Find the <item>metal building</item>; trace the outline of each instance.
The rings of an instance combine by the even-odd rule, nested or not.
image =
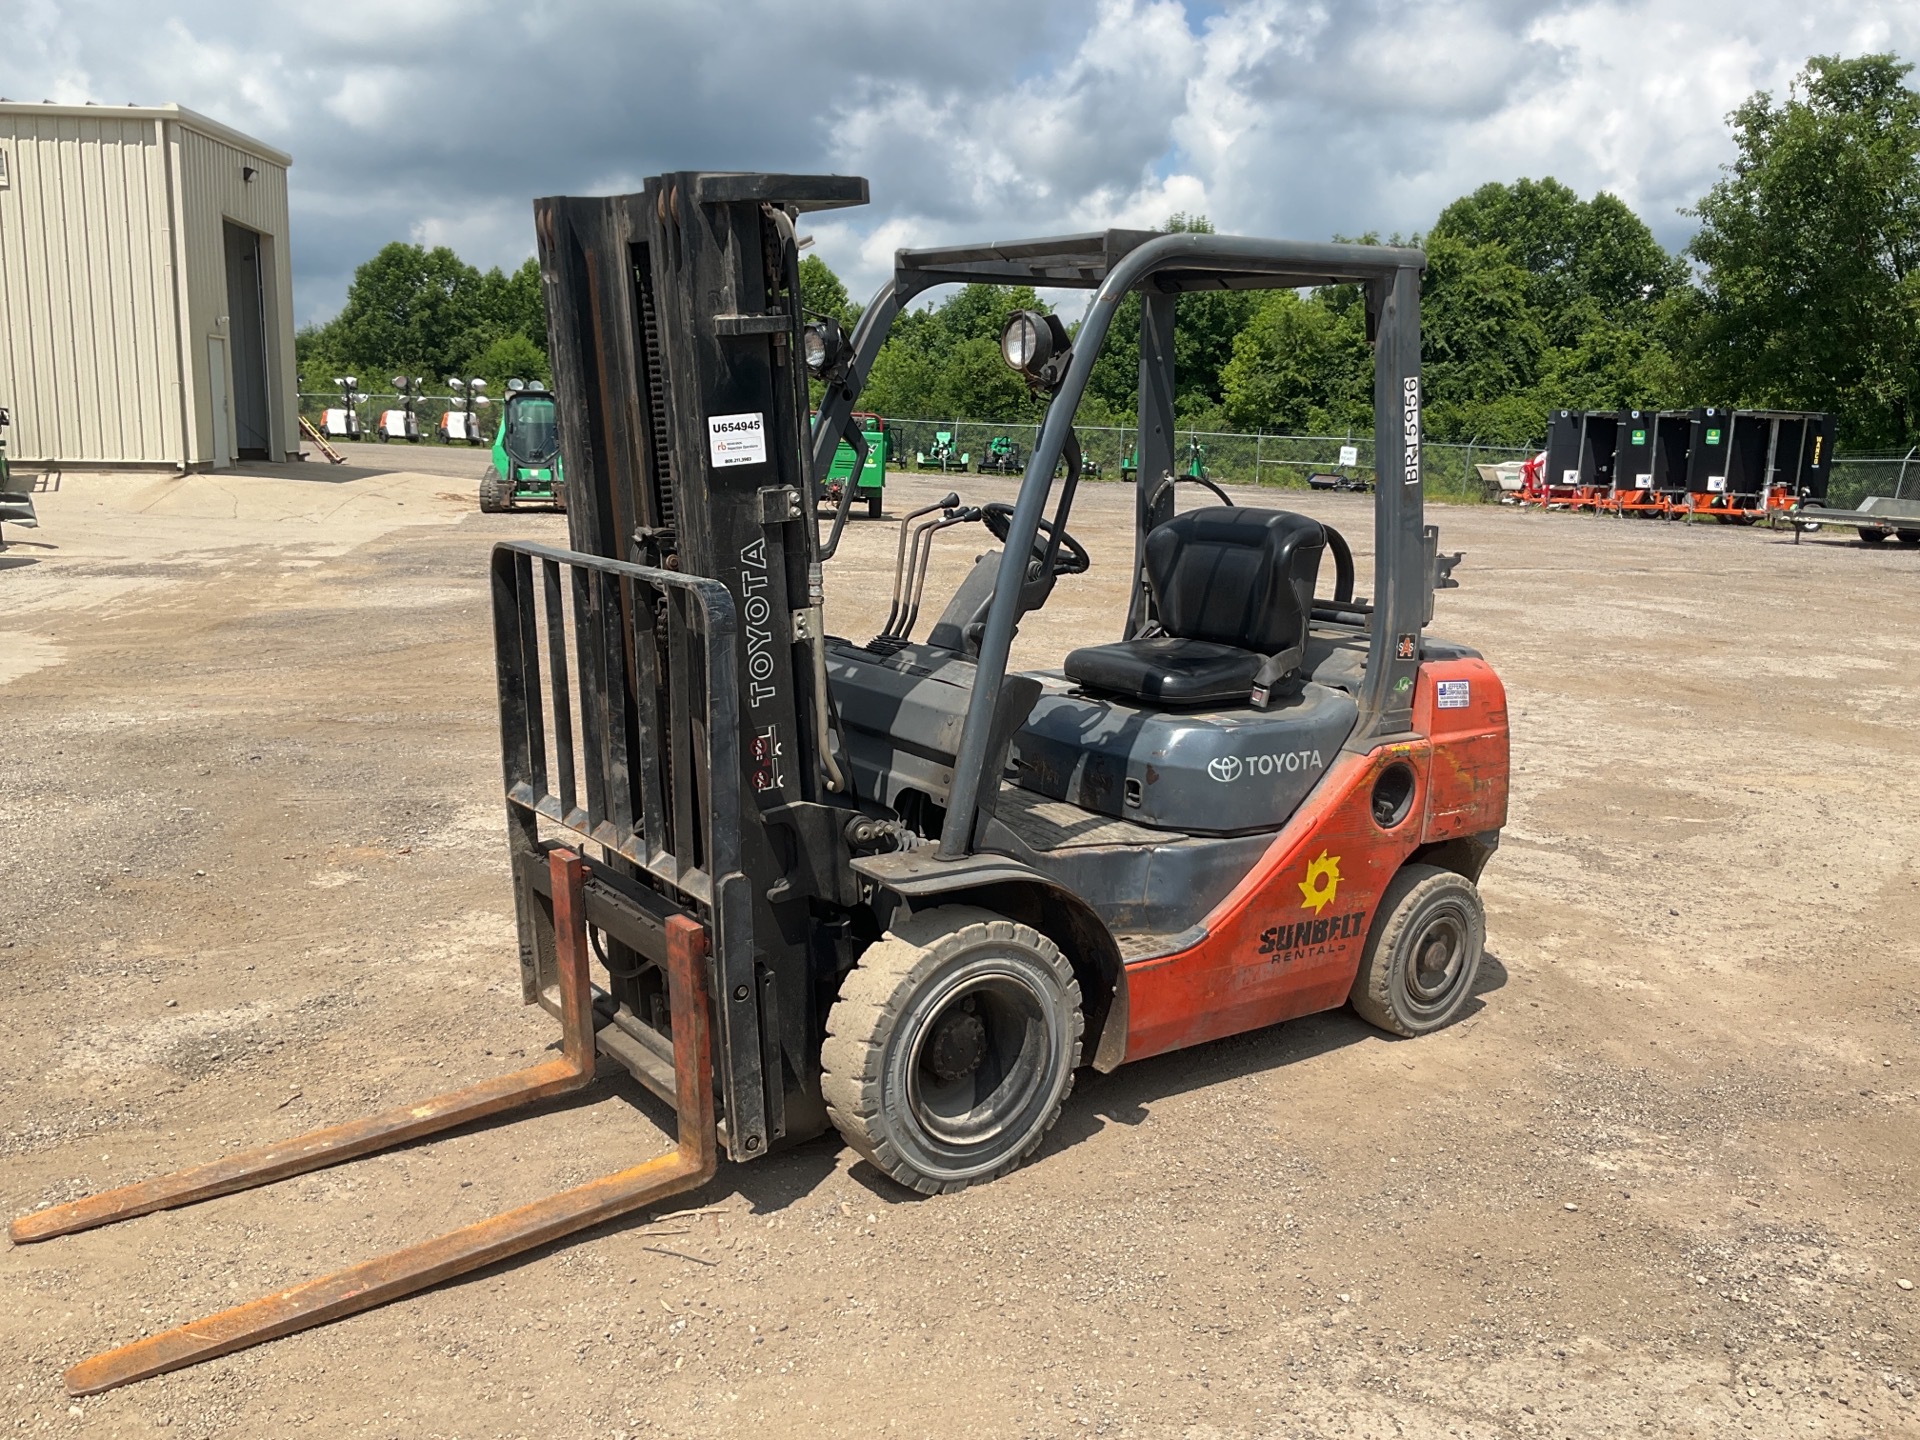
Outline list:
[[[218,468],[238,459],[287,459],[299,453],[287,190],[289,156],[176,104],[153,107],[0,103],[0,404],[12,412],[11,450],[15,460],[77,464],[166,464]]]

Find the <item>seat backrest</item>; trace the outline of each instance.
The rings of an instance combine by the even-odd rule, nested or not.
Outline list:
[[[1145,568],[1163,630],[1171,636],[1234,646],[1270,656],[1304,643],[1326,534],[1319,522],[1292,512],[1223,506],[1199,509],[1175,517],[1149,532],[1145,548]]]

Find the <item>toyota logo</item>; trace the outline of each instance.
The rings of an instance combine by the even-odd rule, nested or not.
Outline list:
[[[1215,780],[1223,783],[1235,781],[1242,773],[1242,762],[1237,756],[1219,756],[1208,762],[1208,771]]]

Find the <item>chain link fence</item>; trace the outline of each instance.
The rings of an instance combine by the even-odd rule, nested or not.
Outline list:
[[[1375,478],[1375,451],[1371,436],[1274,435],[1182,430],[1174,437],[1175,470],[1182,475],[1198,472],[1220,483],[1305,490],[1311,476],[1338,476],[1371,484]],[[940,471],[939,436],[948,436],[946,470],[979,473],[995,438],[1004,438],[1016,448],[1009,473],[1022,473],[1039,433],[1039,425],[891,418],[885,422],[894,438],[888,464],[894,472]],[[1478,467],[1525,460],[1543,448],[1428,442],[1422,447],[1428,496],[1439,500],[1477,502],[1498,498],[1498,487],[1483,477]],[[1854,508],[1868,494],[1920,499],[1920,447],[1904,454],[1835,458],[1827,503],[1836,508]],[[1121,480],[1130,473],[1137,436],[1132,428],[1080,426],[1077,433],[1096,480]],[[414,402],[422,438],[436,438],[441,414],[464,408],[464,396],[422,395]],[[362,435],[373,437],[381,411],[402,406],[403,396],[375,391],[355,395]],[[339,392],[300,392],[300,412],[319,427],[323,410],[343,405]],[[492,436],[499,398],[477,409],[483,435]]]
[[[1371,484],[1375,478],[1374,444],[1370,436],[1299,436],[1180,430],[1175,434],[1174,469],[1181,475],[1199,473],[1220,483],[1306,489],[1312,476],[1335,476]],[[889,463],[895,470],[980,471],[982,460],[995,455],[991,443],[1002,438],[1015,446],[1015,472],[1021,471],[1038,437],[1039,425],[889,418],[885,422],[894,438]],[[1529,448],[1428,442],[1423,449],[1428,494],[1440,499],[1478,501],[1493,498],[1498,491],[1481,477],[1477,467],[1526,458],[1535,451]],[[1122,479],[1131,469],[1137,436],[1132,428],[1076,426],[1083,452],[1099,479]]]
[[[1827,507],[1846,509],[1857,508],[1861,500],[1870,495],[1907,499],[1920,499],[1920,447],[1901,456],[1835,457],[1829,476]]]

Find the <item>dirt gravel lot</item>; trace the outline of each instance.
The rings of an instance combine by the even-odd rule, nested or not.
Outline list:
[[[337,1325],[79,1403],[64,1396],[60,1369],[93,1352],[634,1162],[663,1148],[666,1113],[618,1074],[540,1115],[0,1257],[0,1433],[145,1436],[1503,1436],[1920,1435],[1920,1144],[1915,939],[1920,923],[1920,552],[1766,533],[1436,508],[1464,588],[1441,596],[1436,633],[1481,647],[1509,685],[1515,738],[1513,820],[1484,880],[1492,951],[1479,1000],[1462,1023],[1418,1042],[1389,1040],[1337,1012],[1083,1080],[1036,1162],[991,1187],[924,1201],[901,1192],[827,1139],[721,1176],[684,1203]],[[561,538],[559,516],[477,514],[475,453],[362,447],[342,470],[312,464],[199,478],[65,476],[0,560],[0,714],[4,719],[0,1203],[12,1214],[516,1067],[550,1044],[552,1022],[518,1003],[496,751],[485,555],[497,537]],[[1029,663],[1117,630],[1129,550],[1126,493],[1094,485],[1074,517],[1096,560],[1021,638]],[[865,636],[883,617],[894,527],[859,523],[830,573],[834,629]],[[1287,496],[1367,550],[1366,500]],[[983,542],[949,532],[930,594],[955,579]],[[928,479],[889,491],[895,513],[946,487]],[[1010,494],[1011,481],[955,478],[969,498]]]

